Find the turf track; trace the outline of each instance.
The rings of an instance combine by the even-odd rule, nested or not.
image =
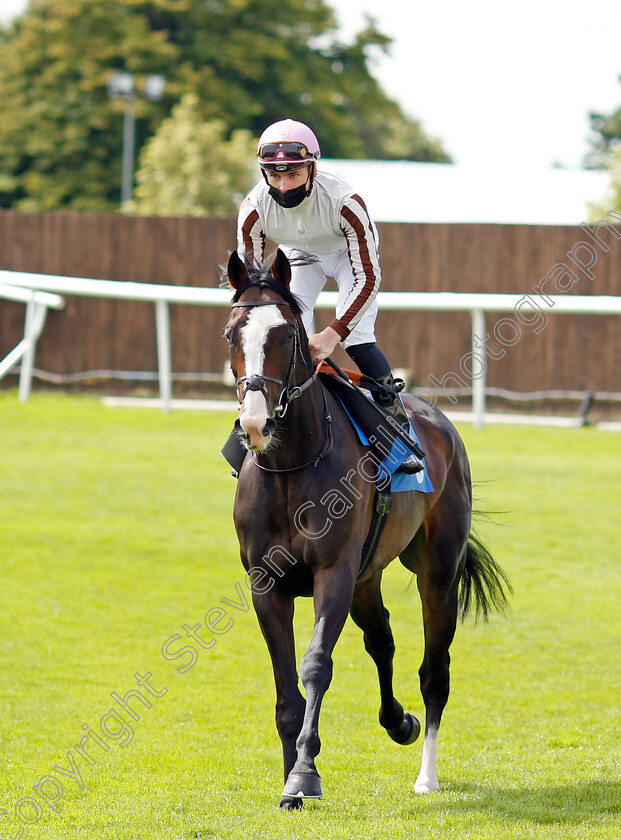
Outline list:
[[[401,748],[391,742],[376,722],[378,699],[374,670],[350,621],[335,652],[335,676],[321,715],[322,750],[318,762],[327,797],[294,815],[276,809],[281,787],[280,748],[273,721],[274,690],[268,656],[251,610],[244,612],[243,579],[230,517],[234,484],[217,452],[231,424],[228,415],[103,408],[95,399],[37,394],[23,406],[12,392],[0,393],[0,538],[2,610],[0,708],[0,837],[49,838],[136,840],[223,838],[378,838],[474,839],[545,838],[617,840],[621,833],[621,751],[619,737],[621,668],[620,567],[621,435],[585,429],[463,428],[482,509],[498,512],[478,530],[515,583],[511,614],[484,625],[460,625],[452,651],[452,693],[443,724],[439,759],[442,794],[416,798],[412,792],[422,745]],[[419,715],[422,711],[417,674],[421,656],[420,603],[409,574],[395,562],[387,573],[384,590],[397,641],[396,684],[399,699]],[[161,653],[180,650],[184,624],[194,627],[215,606],[226,607],[231,625],[209,647],[170,661]],[[134,673],[146,677],[157,696],[142,688],[152,706],[131,702],[140,719],[116,717],[122,711],[113,697],[138,688]],[[311,614],[308,601],[300,603],[296,618],[300,653],[309,637]],[[90,763],[74,749],[90,732],[97,732],[107,751],[90,739]]]

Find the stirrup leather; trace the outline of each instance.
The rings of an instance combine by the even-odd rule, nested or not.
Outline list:
[[[409,435],[410,424],[404,404],[398,392],[397,392],[391,405],[384,405],[384,409],[394,416],[396,420]],[[422,461],[412,452],[395,471],[409,474],[416,474],[424,469]]]

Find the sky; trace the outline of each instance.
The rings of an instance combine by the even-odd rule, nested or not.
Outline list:
[[[333,0],[332,6],[346,32],[359,30],[364,12],[376,19],[379,30],[395,39],[389,56],[379,59],[373,74],[407,114],[420,119],[426,132],[440,138],[456,163],[478,166],[509,163],[517,167],[581,166],[590,145],[589,111],[608,113],[621,105],[621,51],[618,44],[621,27],[621,0],[525,0],[511,4],[493,0],[444,0],[440,3],[414,0]]]
[[[590,148],[589,111],[608,113],[621,105],[621,50],[618,43],[621,30],[621,0],[523,0],[512,5],[495,0],[444,0],[440,3],[413,0],[325,0],[334,10],[345,41],[363,27],[365,13],[374,18],[380,31],[394,39],[389,56],[374,54],[371,70],[386,91],[408,115],[420,120],[426,133],[439,138],[456,163],[476,167],[510,166],[517,168],[580,167]],[[25,7],[25,0],[0,0],[0,19],[5,21]]]

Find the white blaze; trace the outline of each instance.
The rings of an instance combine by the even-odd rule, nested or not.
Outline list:
[[[242,346],[245,358],[246,376],[262,375],[265,358],[265,345],[270,328],[287,323],[278,307],[274,306],[259,306],[252,309],[246,323],[242,330]]]
[[[242,337],[242,345],[245,361],[245,375],[249,377],[255,375],[262,376],[264,372],[265,352],[265,346],[269,332],[272,328],[287,323],[278,306],[260,306],[252,308],[246,323],[241,331]],[[267,406],[265,398],[260,391],[249,391],[243,401],[241,409],[240,420],[242,427],[246,432],[262,430],[267,418]]]

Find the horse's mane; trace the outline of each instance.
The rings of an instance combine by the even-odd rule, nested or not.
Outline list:
[[[243,260],[248,276],[247,284],[235,292],[231,303],[236,303],[244,291],[251,287],[259,288],[259,290],[270,289],[280,295],[289,306],[294,315],[301,315],[302,307],[297,297],[285,286],[278,282],[271,272],[274,256],[273,254],[266,258],[258,265],[253,262],[245,256]],[[313,256],[302,252],[298,252],[288,260],[291,266],[312,264],[318,260]],[[223,285],[231,288],[224,270],[223,275]]]

